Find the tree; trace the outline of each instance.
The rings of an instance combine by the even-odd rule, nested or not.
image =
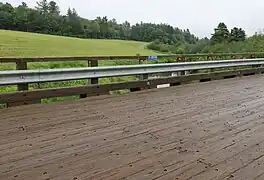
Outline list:
[[[239,28],[239,37],[240,41],[242,41],[246,40],[246,34],[245,30],[244,30],[241,28]]]
[[[19,5],[23,7],[28,7],[26,3],[24,2],[20,3],[23,5]]]
[[[37,3],[37,5],[36,9],[40,12],[44,14],[48,13],[49,9],[49,5],[47,1],[48,0],[43,0],[35,2]]]
[[[211,41],[213,44],[220,43],[228,41],[229,37],[229,30],[228,30],[226,25],[224,25],[226,24],[222,22],[218,24],[217,28],[214,29],[214,34],[212,34]]]
[[[120,25],[121,27],[120,32],[121,30],[120,35],[121,33],[121,39],[125,39],[126,40],[130,39],[131,33],[131,26],[129,22],[127,21],[124,22],[124,23]]]
[[[229,38],[229,42],[236,41],[244,41],[246,39],[246,35],[245,31],[241,28],[233,27],[235,28],[231,29],[230,37]]]
[[[3,4],[2,2],[0,5],[0,28],[3,29],[12,29],[14,26],[14,19],[15,15],[14,13],[14,9],[11,4],[7,3]]]
[[[48,7],[49,14],[50,13],[54,15],[59,15],[60,13],[59,6],[57,6],[56,2],[52,1],[50,1]]]
[[[28,24],[30,23],[28,17],[29,12],[29,8],[28,8],[26,3],[22,2],[22,4],[17,7],[14,12],[15,12],[14,24],[15,24],[17,30],[28,31]]]
[[[71,34],[78,37],[83,37],[84,35],[84,27],[80,18],[77,13],[77,12],[73,7],[72,11],[69,7],[68,12],[67,16],[68,14],[68,16],[70,31]]]

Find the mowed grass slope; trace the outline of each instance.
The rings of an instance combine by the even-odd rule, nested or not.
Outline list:
[[[135,55],[138,53],[142,55],[150,55],[155,53],[151,51],[144,48],[147,43],[141,42],[132,41],[116,40],[92,39],[85,39],[57,36],[41,34],[33,33],[20,32],[14,31],[0,30],[0,56],[21,56],[25,57],[44,56],[71,56],[106,55]]]
[[[147,43],[142,42],[118,40],[92,39],[84,39],[49,35],[33,33],[20,32],[16,31],[0,30],[0,57],[31,57],[54,56],[88,56],[92,55],[96,56],[105,55],[134,55],[138,54],[145,55],[153,55],[157,53],[144,48]],[[87,67],[87,61],[73,61],[61,62],[44,62],[28,63],[28,69],[64,68],[77,67]],[[49,83],[33,84],[30,85],[30,89],[37,89],[59,87],[82,85],[87,85],[87,80],[74,80],[76,81],[53,82]],[[100,66],[109,65],[138,64],[137,60],[116,60],[112,61],[99,61]],[[105,83],[127,81],[137,79],[134,75],[133,77],[120,77],[104,78],[100,79],[100,83]],[[0,70],[8,70],[15,69],[15,63],[0,63]],[[16,86],[4,86],[0,88],[0,92],[16,91]],[[66,98],[52,98],[43,102],[61,100]]]

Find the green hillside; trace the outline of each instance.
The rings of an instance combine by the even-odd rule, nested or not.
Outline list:
[[[145,55],[152,55],[157,54],[152,51],[145,48],[146,43],[142,42],[117,40],[93,39],[83,39],[49,35],[14,31],[0,30],[0,57],[11,56],[31,57],[38,56],[77,56],[100,55],[134,55],[138,54]],[[81,67],[87,67],[87,61],[69,61],[65,62],[44,62],[28,63],[28,69],[51,68],[58,68]],[[56,87],[60,87],[82,85],[87,85],[87,80],[76,80],[74,81],[43,83],[39,86],[35,84],[30,85],[30,89],[34,89]],[[135,77],[113,77],[111,78],[101,78],[99,83],[119,82],[124,81],[135,80]],[[138,61],[128,60],[114,60],[112,61],[100,61],[100,65],[136,64],[138,64]],[[6,70],[15,69],[15,63],[0,63],[0,70]],[[5,86],[0,88],[0,92],[16,91],[16,86]],[[44,102],[62,100],[66,98],[52,98],[48,100],[44,100]],[[77,97],[69,97],[72,98],[79,98]]]
[[[94,39],[84,39],[56,36],[40,34],[14,31],[0,30],[0,56],[39,56],[63,56],[86,55],[135,55],[138,53],[144,55],[150,55],[155,53],[145,48],[146,43],[142,42],[132,41],[114,40]]]

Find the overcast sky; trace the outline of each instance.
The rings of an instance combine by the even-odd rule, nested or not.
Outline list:
[[[247,34],[251,35],[264,29],[264,0],[55,0],[60,6],[62,13],[65,13],[68,7],[75,8],[80,16],[90,19],[93,19],[98,16],[108,16],[109,19],[115,18],[119,22],[123,22],[126,20],[133,24],[141,21],[146,22],[161,23],[159,22],[166,23],[184,29],[189,28],[191,32],[200,37],[204,37],[205,36],[210,37],[210,35],[219,22],[225,22],[229,29],[235,26],[241,27],[246,30]],[[35,0],[23,0],[30,6],[35,6]],[[13,4],[18,4],[22,2],[21,0],[9,0],[7,1]]]

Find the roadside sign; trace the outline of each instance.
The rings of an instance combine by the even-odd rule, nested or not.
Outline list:
[[[152,59],[157,60],[158,58],[158,56],[148,56],[148,60],[154,60]]]

